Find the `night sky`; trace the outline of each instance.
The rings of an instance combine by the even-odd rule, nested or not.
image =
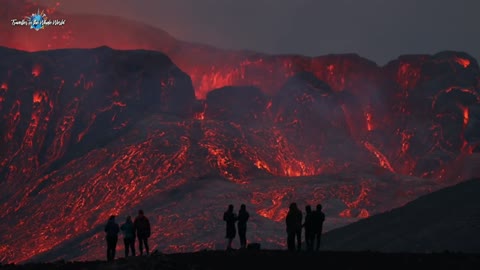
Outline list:
[[[433,53],[443,50],[454,50],[465,51],[478,59],[480,55],[480,1],[476,0],[293,0],[111,0],[60,1],[62,10],[66,12],[106,14],[116,15],[145,22],[161,28],[180,39],[214,45],[221,48],[246,49],[272,53],[293,53],[313,56],[334,53],[357,53],[380,64],[384,64],[402,54]],[[42,0],[43,3],[59,2],[50,0]]]

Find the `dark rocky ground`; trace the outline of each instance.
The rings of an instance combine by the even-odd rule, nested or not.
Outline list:
[[[2,265],[0,269],[25,270],[50,269],[80,270],[89,269],[160,269],[173,270],[208,269],[212,270],[237,269],[346,269],[406,269],[415,267],[415,269],[480,269],[480,254],[450,253],[413,254],[403,253],[349,252],[341,252],[325,251],[317,253],[291,253],[287,251],[263,250],[254,251],[250,250],[238,251],[231,252],[219,251],[204,251],[192,253],[164,254],[157,254],[146,257],[132,257],[127,259],[121,258],[109,263],[104,261],[70,262],[61,261],[50,263],[43,263],[16,265]]]

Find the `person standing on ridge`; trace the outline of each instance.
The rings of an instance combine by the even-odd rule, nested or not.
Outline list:
[[[322,213],[322,206],[323,205],[319,204],[316,207],[316,211],[314,211],[313,216],[313,228],[314,238],[316,243],[315,248],[316,251],[319,251],[320,247],[322,234],[323,228],[323,224],[325,220],[325,215],[323,211]]]
[[[131,218],[131,216],[127,216],[126,221],[124,224],[122,224],[120,228],[123,233],[124,237],[124,241],[125,257],[128,257],[130,249],[131,251],[132,256],[135,256],[135,230],[133,222]]]
[[[305,206],[306,215],[305,213],[305,218],[303,226],[305,231],[305,240],[306,246],[308,251],[313,251],[314,239],[315,236],[314,231],[314,226],[313,219],[314,219],[312,210],[310,205]]]
[[[143,254],[143,246],[145,246],[146,254],[149,255],[149,249],[148,238],[149,238],[151,234],[151,230],[150,223],[148,219],[144,214],[144,210],[138,210],[138,215],[135,219],[134,224],[135,232],[137,236],[139,243],[139,248],[140,256],[144,255]]]
[[[295,237],[297,242],[297,251],[301,251],[301,241],[302,223],[303,215],[301,211],[295,202],[290,204],[289,210],[286,217],[287,244],[289,251],[295,251]]]
[[[246,205],[242,204],[239,211],[238,216],[238,220],[237,224],[239,237],[240,241],[240,246],[242,249],[246,248],[246,243],[247,243],[246,239],[247,223],[247,222],[249,218],[249,214],[247,210],[246,209]]]
[[[107,261],[113,261],[115,257],[116,251],[116,247],[118,239],[118,235],[119,231],[120,231],[119,226],[115,221],[115,216],[111,215],[106,225],[105,226],[104,230],[106,234],[107,250]]]
[[[226,230],[227,246],[227,250],[232,250],[232,242],[236,235],[235,221],[236,222],[237,221],[237,217],[235,213],[233,212],[234,208],[234,207],[231,203],[228,207],[227,211],[223,214],[223,219],[226,223]]]

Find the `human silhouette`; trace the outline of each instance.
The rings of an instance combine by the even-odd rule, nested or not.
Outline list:
[[[234,208],[234,207],[231,203],[228,207],[227,211],[223,214],[223,219],[226,223],[226,232],[227,246],[227,250],[231,250],[232,248],[232,242],[236,235],[235,221],[236,222],[237,221],[237,217],[235,213],[233,212]]]
[[[289,210],[286,217],[287,244],[289,251],[295,251],[295,239],[297,243],[297,250],[300,251],[301,249],[301,243],[302,221],[303,217],[301,211],[295,202],[290,204]]]
[[[124,237],[124,241],[125,257],[129,257],[129,251],[131,250],[132,257],[133,256],[135,256],[135,229],[131,216],[127,216],[125,223],[122,224],[120,228],[123,233]]]
[[[305,215],[305,219],[303,225],[305,232],[305,240],[306,246],[308,251],[313,251],[314,239],[315,235],[313,229],[314,231],[314,221],[313,214],[310,204],[305,207],[306,214]]]
[[[115,257],[117,241],[118,241],[119,226],[115,221],[115,216],[111,215],[106,225],[105,226],[104,230],[106,234],[107,250],[107,261],[113,261]]]
[[[247,210],[246,209],[246,205],[242,204],[239,211],[238,216],[238,220],[237,224],[239,237],[240,241],[240,246],[242,249],[246,248],[246,242],[247,244],[246,236],[247,226],[247,222],[249,218],[249,214]]]
[[[135,232],[137,236],[139,243],[139,252],[141,257],[143,254],[143,246],[145,246],[146,254],[149,255],[149,251],[148,238],[150,237],[151,233],[151,229],[149,219],[144,215],[144,211],[139,209],[138,214],[138,215],[135,219],[134,224]]]
[[[321,243],[321,240],[323,228],[323,224],[325,220],[325,215],[323,211],[322,213],[322,206],[323,205],[319,204],[316,207],[316,209],[313,214],[313,230],[315,242],[315,251],[319,251]]]

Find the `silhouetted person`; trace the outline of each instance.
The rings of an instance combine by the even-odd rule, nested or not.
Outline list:
[[[113,214],[109,219],[104,229],[105,233],[106,233],[107,249],[107,261],[113,261],[115,257],[117,241],[118,241],[119,226],[115,221],[115,217]]]
[[[301,242],[302,222],[303,216],[296,203],[291,203],[286,218],[287,243],[288,250],[295,251],[295,237],[297,242],[297,250],[300,251],[301,249]]]
[[[315,239],[314,226],[314,219],[312,210],[310,205],[305,206],[306,215],[305,213],[305,218],[303,226],[305,231],[305,238],[306,246],[308,251],[313,251],[314,239]]]
[[[135,219],[134,224],[135,232],[137,236],[139,243],[139,252],[141,257],[143,254],[143,246],[145,246],[146,254],[149,255],[149,251],[148,238],[150,237],[151,233],[150,223],[148,219],[144,214],[143,210],[139,210],[138,215]]]
[[[238,224],[237,222],[238,231],[240,242],[240,247],[242,248],[246,248],[246,242],[247,244],[246,236],[247,226],[247,222],[249,218],[249,214],[246,208],[245,204],[242,204],[239,211],[238,216]]]
[[[323,224],[325,220],[325,215],[322,211],[322,206],[323,205],[319,204],[316,207],[316,211],[313,212],[313,228],[314,238],[316,243],[315,248],[316,251],[319,251],[320,247],[322,234],[323,228]]]
[[[131,216],[127,216],[126,221],[124,224],[122,224],[120,228],[123,233],[124,237],[124,239],[125,257],[128,257],[130,249],[131,251],[132,256],[136,256],[135,247],[135,229]]]
[[[236,235],[235,221],[236,222],[237,221],[237,217],[235,213],[233,212],[234,208],[234,206],[230,204],[228,207],[227,211],[223,214],[223,219],[226,223],[226,232],[227,246],[227,250],[231,250],[232,248],[232,242]]]

